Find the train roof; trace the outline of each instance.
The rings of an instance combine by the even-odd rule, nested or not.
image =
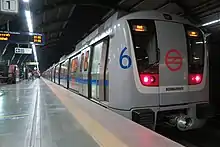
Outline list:
[[[112,16],[105,22],[101,25],[94,31],[85,38],[80,42],[76,45],[75,51],[77,51],[81,49],[84,46],[88,44],[89,44],[89,42],[97,36],[113,26],[117,21],[117,20],[124,21],[131,19],[147,19],[158,20],[162,20],[167,21],[180,23],[193,25],[186,19],[182,17],[179,17],[179,16],[167,13],[165,13],[157,11],[141,11],[130,13],[128,13],[120,11],[118,12],[117,12]],[[163,15],[168,15],[172,17],[172,19],[171,20],[165,19],[167,18]]]
[[[70,54],[66,56],[61,57],[60,61],[57,63],[52,65],[49,69],[53,68],[55,66],[60,63],[64,62],[67,59],[78,53],[82,50],[84,49],[94,42],[99,40],[110,34],[111,34],[111,30],[112,26],[116,24],[118,20],[119,21],[124,21],[132,19],[144,19],[161,20],[179,23],[192,25],[193,26],[188,20],[182,17],[175,15],[163,12],[155,11],[141,11],[130,13],[125,12],[121,11],[119,11],[114,14],[106,21],[102,24],[95,30],[86,37],[75,46],[75,51]],[[167,14],[169,17],[170,15],[172,19],[168,19],[166,18]]]

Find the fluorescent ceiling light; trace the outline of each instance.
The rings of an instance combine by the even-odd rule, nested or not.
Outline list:
[[[31,15],[30,11],[26,10],[25,9],[25,14],[26,18],[29,31],[29,32],[33,32],[33,26],[32,22]]]
[[[218,19],[204,24],[202,24],[202,26],[206,26],[214,24],[220,22],[220,19]]]
[[[25,14],[26,18],[32,19],[31,18],[31,14],[29,10],[25,10]]]
[[[23,2],[28,3],[30,1],[28,0],[23,0]]]
[[[31,15],[31,12],[27,10],[25,10],[25,14],[27,22],[27,25],[29,30],[29,34],[33,33],[33,27]],[[37,53],[36,52],[36,48],[35,44],[32,44],[33,54],[34,52],[34,58],[35,62],[38,62]],[[37,65],[37,69],[39,72],[39,65]],[[29,1],[27,0],[22,0],[25,1]]]

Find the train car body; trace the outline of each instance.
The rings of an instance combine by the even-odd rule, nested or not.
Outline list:
[[[153,11],[142,11],[124,15],[125,14],[119,12],[114,15],[87,37],[78,44],[74,52],[45,72],[46,75],[51,75],[48,79],[92,100],[144,126],[155,129],[156,124],[165,122],[174,126],[183,131],[191,129],[199,128],[204,125],[208,116],[209,104],[208,58],[208,54],[205,46],[203,34],[199,29],[195,27],[188,21],[174,15],[166,14]]]

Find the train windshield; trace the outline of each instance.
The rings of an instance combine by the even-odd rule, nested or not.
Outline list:
[[[152,66],[156,64],[154,63],[157,63],[157,42],[156,33],[155,22],[152,20],[128,20],[131,32],[134,48],[136,60],[138,68],[139,73],[142,73],[149,72],[148,70],[150,67],[152,72]]]
[[[189,72],[192,73],[201,73],[203,72],[204,64],[204,40],[202,32],[197,28],[187,25],[185,25],[185,29],[187,38],[187,46],[188,54]]]

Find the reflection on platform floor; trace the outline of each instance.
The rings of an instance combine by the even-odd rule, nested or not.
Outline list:
[[[98,145],[93,139],[73,117],[68,111],[61,103],[43,81],[39,79],[32,81],[23,81],[17,84],[13,85],[4,85],[0,87],[0,147],[25,147],[29,146],[54,147],[97,147]]]

